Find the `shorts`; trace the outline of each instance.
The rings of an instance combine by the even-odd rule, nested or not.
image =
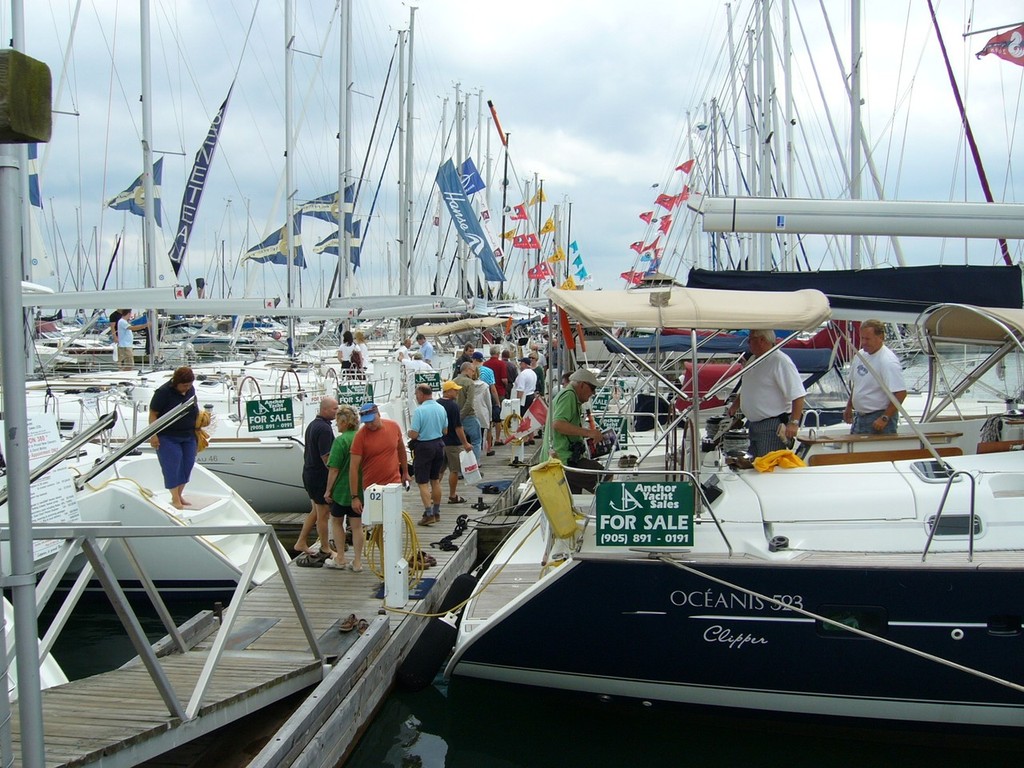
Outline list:
[[[446,457],[444,441],[441,439],[426,441],[418,441],[413,465],[415,481],[419,485],[423,485],[440,478]]]
[[[462,445],[445,445],[445,455],[448,470],[457,476],[461,471],[461,464],[460,455],[463,451]]]
[[[326,505],[330,503],[324,496],[328,475],[328,471],[325,466],[322,472],[316,469],[304,468],[302,475],[303,485],[309,497],[315,504],[322,505]]]
[[[336,502],[332,501],[330,513],[332,517],[339,518],[361,518],[361,513],[355,513],[352,507],[347,505],[341,505]]]
[[[496,424],[501,422],[501,406],[498,404],[492,404],[491,417],[491,423]]]

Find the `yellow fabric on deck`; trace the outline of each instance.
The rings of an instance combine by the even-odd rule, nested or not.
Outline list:
[[[789,468],[807,467],[806,463],[791,450],[783,449],[771,452],[755,459],[753,463],[754,468],[760,472],[773,472],[776,467]]]

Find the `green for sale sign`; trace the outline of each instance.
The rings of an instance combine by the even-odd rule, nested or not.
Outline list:
[[[250,400],[246,404],[247,427],[250,432],[256,432],[282,430],[294,428],[293,398],[271,398],[256,400]]]
[[[693,546],[694,537],[694,498],[692,486],[687,482],[605,482],[596,487],[597,522],[595,532],[597,546],[658,547]]]
[[[627,447],[628,434],[627,419],[625,416],[619,416],[612,414],[595,414],[595,422],[597,427],[603,431],[612,430],[616,432],[618,443],[618,447],[622,449]]]
[[[425,372],[416,372],[414,380],[415,385],[426,384],[430,385],[433,392],[441,392],[441,376],[440,372],[423,371]]]
[[[358,407],[364,403],[373,402],[373,385],[368,382],[359,382],[355,383],[339,383],[337,399],[340,405],[349,405]]]

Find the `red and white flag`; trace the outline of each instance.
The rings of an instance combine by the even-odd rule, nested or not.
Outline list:
[[[675,170],[681,171],[684,173],[689,174],[693,167],[694,163],[694,159],[690,159],[681,164],[682,165],[677,166]]]
[[[536,398],[523,416],[515,432],[505,438],[504,443],[507,444],[512,441],[517,439],[524,440],[543,427],[546,422],[548,413],[548,408],[545,402],[541,398]]]
[[[983,49],[976,54],[977,59],[988,54],[993,54],[1007,61],[1024,67],[1024,25],[992,37],[987,43]]]

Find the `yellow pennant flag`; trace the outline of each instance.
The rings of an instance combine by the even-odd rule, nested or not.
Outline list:
[[[553,264],[558,262],[565,261],[566,257],[564,251],[561,246],[557,246],[552,256],[547,259],[548,262]]]
[[[510,229],[502,234],[502,238],[506,240],[511,240],[514,238],[516,231],[515,229]]]
[[[572,276],[570,276],[561,284],[560,288],[564,290],[575,290],[577,286]]]
[[[539,202],[547,202],[547,199],[542,188],[530,199],[528,205],[532,206],[535,205]]]
[[[540,234],[544,234],[551,233],[555,231],[555,225],[552,217],[549,217],[544,224],[540,230]]]

